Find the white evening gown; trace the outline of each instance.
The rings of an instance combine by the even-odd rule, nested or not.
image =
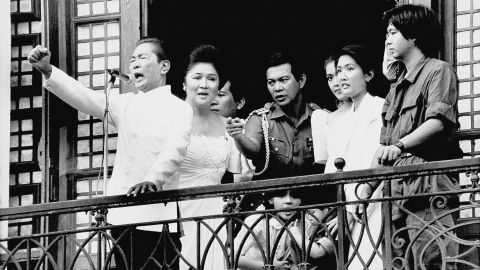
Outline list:
[[[216,137],[209,137],[201,135],[191,135],[190,145],[188,146],[186,156],[178,170],[179,178],[179,184],[178,188],[187,188],[221,184],[221,179],[226,170],[235,173],[240,171],[239,167],[240,160],[232,138],[227,135]],[[200,260],[206,251],[207,255],[203,269],[208,270],[220,270],[227,269],[224,252],[222,246],[224,246],[226,241],[226,231],[224,226],[218,234],[219,239],[215,239],[209,249],[205,251],[206,246],[212,236],[211,232],[202,222],[200,225]],[[215,198],[199,199],[179,202],[180,214],[182,218],[189,217],[221,214],[225,203],[221,197]],[[197,269],[197,222],[182,222],[184,234],[181,238],[182,246],[182,255]],[[215,231],[224,219],[205,219],[204,221]],[[189,266],[180,260],[180,269],[189,269]]]

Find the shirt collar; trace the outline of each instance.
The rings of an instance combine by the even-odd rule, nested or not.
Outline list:
[[[362,99],[359,106],[358,106],[356,111],[354,111],[354,105],[352,102],[352,106],[348,108],[350,113],[354,113],[364,109],[362,108],[365,108],[369,106],[363,104],[369,104],[371,99],[373,99],[373,97],[368,91]]]
[[[271,219],[270,217],[270,226],[275,229],[278,230],[282,229],[283,228],[283,224],[278,221],[277,219],[272,217]]]
[[[139,89],[138,93],[147,95],[156,96],[162,95],[171,94],[171,86],[169,85],[163,85],[165,86],[161,86],[146,92],[140,91]]]
[[[404,79],[409,81],[409,82],[413,84],[416,80],[419,74],[422,69],[426,64],[426,63],[430,61],[430,58],[427,57],[423,59],[416,63],[411,71],[406,73]]]
[[[285,116],[286,118],[286,115],[279,105],[275,103],[273,103],[271,107],[272,112],[271,117],[271,119],[279,118]],[[309,115],[310,117],[314,110],[314,109],[305,102],[304,104],[305,108],[305,111],[303,115],[299,118],[299,122],[301,122],[301,119],[307,118]]]

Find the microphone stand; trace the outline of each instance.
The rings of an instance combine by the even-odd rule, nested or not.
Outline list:
[[[108,172],[108,148],[109,130],[108,132],[109,124],[109,95],[111,88],[114,84],[117,77],[111,76],[109,81],[105,89],[105,110],[103,122],[103,129],[104,133],[103,140],[103,196],[107,196],[108,192],[107,188]]]
[[[105,89],[105,108],[103,122],[103,162],[102,166],[103,172],[103,196],[107,196],[108,192],[107,188],[108,172],[108,144],[109,134],[108,130],[109,118],[109,93],[117,77],[111,76],[109,81]],[[107,255],[107,244],[108,238],[102,235],[108,233],[105,231],[98,231],[98,238],[97,246],[98,250],[97,259],[98,269],[101,269],[103,264],[108,262],[106,257],[103,257]],[[102,209],[95,210],[91,213],[95,220],[92,224],[93,227],[99,227],[108,226],[107,220],[108,208],[100,208]],[[109,73],[107,71],[105,75]]]

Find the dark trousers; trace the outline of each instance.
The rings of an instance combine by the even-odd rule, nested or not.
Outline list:
[[[115,228],[111,230],[111,234],[116,243],[113,243],[112,247],[115,263],[115,268],[111,262],[111,267],[107,269],[128,270],[139,270],[168,269],[179,270],[179,263],[177,254],[181,249],[181,244],[178,233],[165,233],[161,232],[140,230],[133,228]]]

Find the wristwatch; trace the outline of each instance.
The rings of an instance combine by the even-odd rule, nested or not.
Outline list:
[[[398,141],[393,144],[393,145],[399,148],[402,154],[405,150],[405,147],[403,143],[400,141]]]

